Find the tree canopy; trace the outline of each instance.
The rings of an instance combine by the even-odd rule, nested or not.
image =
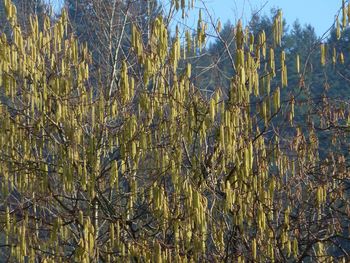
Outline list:
[[[312,26],[301,26],[297,21],[287,33],[281,10],[273,10],[271,17],[254,17],[249,25],[225,23],[223,29],[204,6],[199,9],[197,28],[186,27],[185,17],[200,1],[168,1],[168,7],[164,10],[154,1],[146,1],[139,7],[140,1],[66,1],[66,6],[57,18],[46,12],[32,13],[25,17],[20,16],[15,1],[3,0],[7,28],[0,27],[0,252],[3,260],[13,262],[344,262],[350,260],[349,224],[350,220],[349,179],[349,153],[350,107],[347,94],[348,83],[349,29],[350,6],[345,0],[329,39],[317,38]],[[171,21],[180,19],[175,30],[171,30]],[[210,37],[216,39],[208,45]]]

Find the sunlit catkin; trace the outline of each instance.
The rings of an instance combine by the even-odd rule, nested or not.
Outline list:
[[[324,43],[323,42],[320,46],[321,54],[321,65],[324,66],[325,66],[326,62],[326,47]]]
[[[297,54],[296,59],[296,69],[297,73],[300,73],[300,58],[299,54]]]
[[[336,36],[337,40],[339,40],[341,36],[341,31],[339,19],[337,16],[336,23]]]

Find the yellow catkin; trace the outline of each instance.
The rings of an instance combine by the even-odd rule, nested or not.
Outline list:
[[[259,44],[261,45],[262,50],[262,54],[263,58],[266,58],[266,45],[267,47],[266,34],[264,30],[263,30],[261,34],[261,40]]]
[[[294,110],[295,106],[295,99],[293,95],[291,98],[290,106],[291,104],[290,118],[290,122],[291,126],[293,124],[293,120],[295,115],[295,108]]]
[[[217,32],[219,32],[220,33],[222,29],[221,22],[222,21],[218,20],[216,28]]]
[[[274,45],[281,46],[282,41],[283,27],[282,11],[280,10],[279,10],[274,20],[273,27],[273,31]]]
[[[293,240],[293,243],[292,248],[293,254],[296,258],[297,257],[299,252],[298,249],[298,241],[295,237]]]
[[[300,58],[299,54],[297,54],[296,59],[296,69],[297,73],[300,73]]]
[[[326,62],[326,46],[323,42],[320,46],[321,54],[321,65],[324,66],[325,66]]]
[[[337,16],[336,25],[336,37],[338,41],[341,37],[341,31],[339,19]]]
[[[249,51],[252,52],[254,51],[254,35],[255,34],[251,33],[249,35]]]
[[[346,63],[345,62],[345,60],[343,52],[340,52],[339,58],[339,62],[342,64]]]
[[[256,259],[257,261],[257,247],[256,240],[257,239],[253,238],[252,245],[252,254],[254,262]]]
[[[342,28],[344,29],[346,27],[347,23],[347,6],[345,4],[345,0],[342,0]]]
[[[284,51],[282,51],[281,54],[281,84],[282,88],[287,86],[288,85],[287,74],[287,67],[285,63],[286,61],[286,55]]]
[[[191,65],[192,64],[188,63],[186,69],[187,78],[191,78]]]
[[[270,48],[269,64],[269,66],[273,76],[275,76],[275,60],[274,49],[272,48]]]
[[[280,89],[281,88],[277,87],[275,92],[274,95],[274,106],[276,113],[280,107]]]
[[[213,99],[210,100],[209,112],[212,123],[213,122],[215,121],[216,109],[216,101]]]

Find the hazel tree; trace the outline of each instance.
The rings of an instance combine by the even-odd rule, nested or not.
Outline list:
[[[79,45],[75,36],[69,33],[66,10],[54,24],[45,16],[42,28],[34,14],[29,20],[30,30],[24,34],[18,24],[15,5],[9,0],[5,0],[6,13],[12,32],[9,39],[2,33],[0,40],[0,76],[1,98],[0,116],[1,252],[3,257],[12,262],[199,262],[254,262],[311,261],[326,262],[348,260],[349,194],[348,161],[344,148],[348,143],[349,107],[346,101],[333,101],[325,96],[319,105],[312,100],[299,99],[301,94],[307,93],[307,82],[303,79],[302,60],[295,64],[301,84],[282,97],[289,89],[286,63],[289,59],[284,51],[275,52],[282,43],[282,10],[275,15],[272,35],[261,32],[253,34],[239,21],[234,28],[234,51],[227,50],[234,74],[230,78],[230,87],[217,87],[209,99],[196,85],[186,54],[204,47],[210,26],[220,40],[220,31],[205,9],[201,9],[196,32],[179,28],[171,36],[169,22],[162,15],[151,21],[150,36],[146,41],[137,23],[130,23],[130,54],[120,63],[114,86],[103,87],[102,81],[90,82],[89,73],[92,57],[86,45]],[[324,157],[319,155],[319,134],[327,130],[332,146]],[[170,1],[170,10],[186,14],[196,1]],[[323,65],[329,62],[324,44],[320,44]],[[300,126],[293,121],[297,112],[308,125]],[[345,16],[345,24],[339,26],[339,35],[350,20]],[[347,15],[350,9],[344,2],[342,12]],[[278,76],[280,81],[273,85]]]

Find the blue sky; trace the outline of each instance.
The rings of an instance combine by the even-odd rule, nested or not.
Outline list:
[[[224,23],[228,20],[234,22],[241,18],[246,22],[250,19],[250,14],[254,11],[262,9],[262,14],[269,14],[269,10],[274,7],[282,8],[284,17],[290,26],[297,18],[301,24],[311,24],[315,29],[318,36],[320,36],[333,24],[335,15],[341,6],[343,0],[203,0],[211,12]],[[64,0],[46,0],[58,7]],[[195,19],[190,24],[196,25]],[[198,5],[200,5],[201,0],[197,0]],[[171,0],[162,0],[163,3]]]
[[[315,29],[318,36],[320,36],[331,26],[334,21],[335,14],[337,13],[342,4],[342,0],[206,0],[207,6],[209,8],[214,12],[216,18],[220,17],[223,22],[229,20],[234,21],[241,17],[246,21],[248,20],[252,11],[261,9],[264,6],[261,13],[268,14],[271,7],[277,7],[282,8],[284,17],[290,26],[297,18],[302,25],[307,23],[312,25]]]

